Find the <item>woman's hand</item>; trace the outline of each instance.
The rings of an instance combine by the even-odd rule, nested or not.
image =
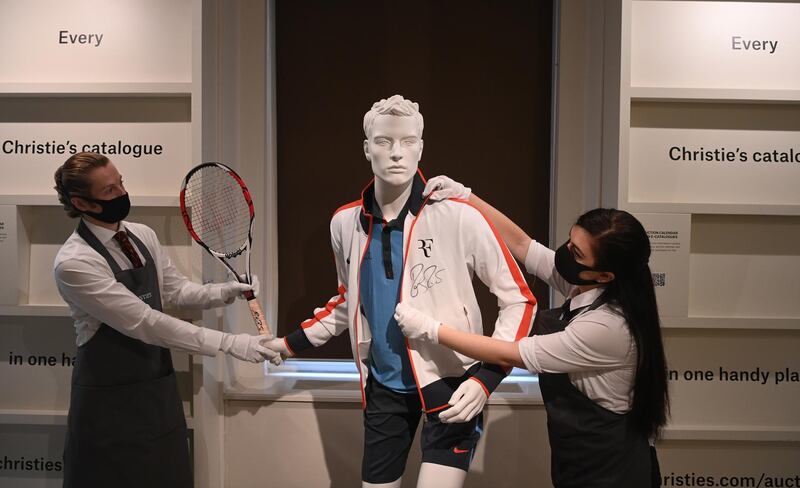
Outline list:
[[[277,359],[275,360],[270,359],[271,363],[277,366],[280,365],[283,360],[294,356],[294,353],[291,351],[286,343],[285,338],[281,337],[277,337],[263,342],[263,345],[270,350],[278,354]]]
[[[396,306],[394,317],[404,335],[411,339],[423,340],[434,343],[438,343],[438,331],[442,323],[411,306],[402,302]]]
[[[431,199],[437,201],[444,200],[450,198],[467,200],[471,194],[471,189],[458,182],[444,175],[440,175],[432,178],[427,183],[422,194],[425,197],[432,193]]]

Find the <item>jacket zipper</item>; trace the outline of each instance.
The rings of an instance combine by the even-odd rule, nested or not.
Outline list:
[[[360,286],[361,268],[363,265],[363,260],[369,248],[372,234],[372,221],[373,217],[370,214],[370,222],[366,243],[361,256],[357,270],[357,282],[356,305],[356,309],[354,319],[354,327],[357,367],[359,372],[361,395],[362,393],[362,409],[366,409],[366,401],[364,380],[361,368],[361,360],[359,348],[359,343],[358,324],[360,316],[361,301],[360,300]]]
[[[404,272],[407,264],[411,237],[416,223],[420,217],[430,197],[430,194],[423,202],[418,213],[415,217],[409,229],[408,237],[406,235],[406,249],[401,272],[400,291],[400,301],[402,301],[403,293]],[[408,338],[405,338],[405,343],[409,361],[417,388],[421,404],[421,411],[423,419],[423,422],[427,422],[426,407],[425,401],[413,362],[410,345]]]

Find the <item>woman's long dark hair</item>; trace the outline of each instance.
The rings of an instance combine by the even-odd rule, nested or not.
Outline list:
[[[660,322],[654,287],[649,262],[651,251],[649,240],[645,230],[640,222],[628,212],[612,209],[597,208],[580,216],[576,223],[594,237],[595,269],[613,272],[616,278],[607,285],[602,297],[602,301],[618,307],[628,324],[637,347],[638,362],[635,377],[631,415],[634,428],[650,437],[658,437],[669,415],[669,401],[667,383],[667,368],[660,328]]]

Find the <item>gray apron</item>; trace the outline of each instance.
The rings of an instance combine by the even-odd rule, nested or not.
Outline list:
[[[89,341],[78,349],[72,377],[71,397],[64,454],[64,488],[123,487],[173,487],[188,488],[193,486],[188,434],[169,349],[148,344],[121,333],[103,323]],[[155,263],[145,245],[133,234],[127,233],[147,262],[140,268],[122,270],[82,220],[78,227],[78,234],[96,251],[105,258],[118,281],[155,310],[161,311],[162,307]]]
[[[644,488],[660,486],[660,474],[654,448],[649,445],[647,437],[635,430],[631,424],[629,414],[619,414],[603,408],[577,389],[570,381],[568,374],[539,373],[539,382],[547,414],[548,433],[551,449],[551,476],[555,488]],[[563,308],[544,310],[537,314],[533,327],[534,335],[543,335],[563,331],[572,318],[562,318]],[[587,307],[570,312],[572,317],[583,309],[594,310],[603,304],[599,299]]]

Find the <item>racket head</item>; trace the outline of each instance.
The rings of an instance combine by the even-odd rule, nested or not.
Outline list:
[[[239,175],[228,166],[218,162],[207,162],[196,166],[189,171],[182,182],[180,194],[180,202],[181,214],[188,231],[194,240],[212,254],[221,258],[231,259],[245,251],[250,244],[254,215],[254,207],[251,195],[245,183]]]

